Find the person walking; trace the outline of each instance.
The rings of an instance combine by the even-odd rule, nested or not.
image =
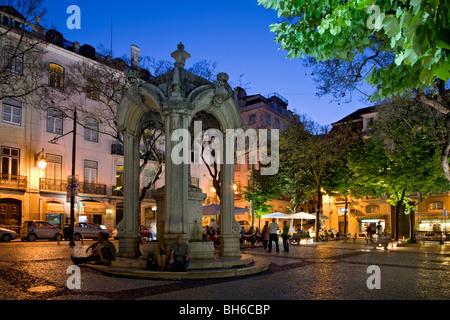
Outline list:
[[[289,237],[289,228],[286,221],[284,221],[283,226],[282,234],[283,244],[283,248],[284,252],[289,252],[289,245],[288,241]]]
[[[271,253],[272,249],[272,242],[275,241],[277,254],[280,250],[279,251],[278,237],[277,232],[279,228],[278,224],[275,221],[277,220],[274,218],[269,226],[269,248],[268,252]]]
[[[270,222],[266,221],[264,226],[262,230],[262,238],[264,249],[265,250],[267,249],[269,238],[269,223]]]

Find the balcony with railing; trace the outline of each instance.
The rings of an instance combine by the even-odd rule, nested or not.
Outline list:
[[[26,189],[27,187],[27,177],[25,176],[14,175],[6,174],[0,174],[0,187],[2,188],[15,189]]]
[[[104,184],[91,183],[83,182],[79,182],[79,188],[78,193],[83,194],[103,195],[107,195],[106,189],[106,185]]]
[[[67,181],[54,179],[40,178],[40,190],[46,191],[67,192]],[[100,184],[83,182],[79,182],[78,191],[79,194],[105,195],[107,195],[106,189],[107,189],[105,184]]]

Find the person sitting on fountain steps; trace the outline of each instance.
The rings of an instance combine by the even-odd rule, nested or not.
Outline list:
[[[172,271],[181,271],[186,272],[190,262],[190,248],[188,244],[183,241],[183,237],[180,235],[178,235],[175,242],[172,245],[170,251],[170,258],[169,262]]]
[[[95,261],[96,264],[105,264],[109,265],[112,261],[116,260],[116,250],[114,245],[108,239],[108,233],[99,233],[99,243],[101,244],[95,246],[91,255],[87,257],[77,257],[71,256],[72,261],[76,265],[81,264],[92,261]]]

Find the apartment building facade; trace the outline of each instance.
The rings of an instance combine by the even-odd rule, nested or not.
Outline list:
[[[24,102],[20,97],[1,100],[0,143],[1,156],[0,169],[0,226],[16,230],[20,228],[21,223],[28,220],[45,220],[57,226],[63,226],[70,216],[70,201],[67,197],[67,182],[72,170],[73,116],[61,113],[57,108],[44,111]],[[77,221],[94,222],[112,231],[123,216],[123,198],[120,190],[123,174],[123,148],[114,137],[99,132],[103,124],[88,118],[79,119],[77,124],[75,170],[79,183],[75,212]],[[45,51],[43,59],[48,69],[42,81],[47,85],[56,89],[63,87],[70,65],[86,61],[96,64],[98,60],[109,58],[98,54],[91,46],[68,41],[57,30],[46,30],[38,25],[32,25],[25,35],[31,37],[39,37],[43,40],[41,45]],[[20,14],[9,8],[0,12],[0,28],[20,27],[22,22]],[[142,203],[142,219],[153,219],[156,206],[151,190]],[[92,99],[86,94],[85,102],[95,109],[98,102]],[[149,174],[142,177],[141,185],[151,178],[151,167],[148,168]],[[40,168],[40,160],[45,160],[46,164],[45,168]],[[20,68],[20,60],[14,63],[15,68]]]
[[[361,198],[349,197],[348,200],[347,223],[348,231],[351,235],[357,234],[363,237],[369,223],[375,225],[379,222],[388,233],[393,233],[395,224],[395,212],[394,207],[387,202],[388,198],[387,196],[380,198],[366,196]],[[436,231],[449,230],[450,226],[443,214],[443,210],[450,209],[450,192],[440,194],[430,195],[422,199],[420,194],[408,195],[418,202],[417,210],[414,215],[415,231]],[[345,199],[342,197],[334,197],[326,195],[324,198],[324,213],[331,218],[325,222],[325,226],[329,229],[333,228],[343,233],[344,227]],[[355,123],[363,135],[367,135],[370,130],[370,124],[377,119],[378,108],[374,106],[359,109],[333,124],[333,130],[339,130],[340,125],[349,121]],[[399,217],[399,236],[409,238],[409,216],[402,214]]]

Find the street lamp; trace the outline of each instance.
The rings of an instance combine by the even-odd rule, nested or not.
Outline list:
[[[44,147],[39,153],[35,154],[35,166],[38,166],[40,170],[45,170],[45,169],[47,165],[47,161],[44,156]]]

